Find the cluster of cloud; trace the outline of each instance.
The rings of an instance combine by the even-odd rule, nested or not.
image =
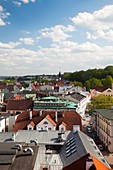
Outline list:
[[[85,27],[92,30],[107,30],[111,28],[113,28],[113,20],[112,22],[113,14],[113,5],[108,5],[106,6],[100,10],[93,12],[92,14],[87,12],[79,13],[78,14],[78,15],[72,18],[70,18],[73,22],[75,25],[79,25],[80,26]]]
[[[34,39],[32,37],[28,37],[26,38],[20,38],[19,40],[25,44],[28,45],[33,45],[34,43]]]
[[[113,41],[113,5],[108,5],[106,6],[100,10],[93,12],[92,14],[87,12],[79,13],[78,14],[78,15],[72,18],[70,18],[73,23],[78,26],[88,29],[89,31],[86,32],[86,35],[89,40],[94,39],[92,40],[101,39],[99,38],[103,39]]]
[[[67,33],[75,31],[75,27],[71,25],[66,26],[60,25],[56,25],[56,26],[49,28],[45,28],[40,30],[39,33],[41,35],[37,37],[37,39],[48,38],[49,38],[53,41],[51,42],[60,42],[60,41],[68,39],[68,38],[72,36]]]
[[[49,73],[53,74],[58,72],[58,70],[60,67],[62,72],[68,71],[72,71],[85,69],[94,68],[94,67],[99,68],[103,66],[110,65],[113,61],[113,45],[106,42],[106,46],[95,42],[98,39],[104,39],[109,41],[113,41],[113,20],[112,22],[113,14],[113,5],[108,5],[110,6],[106,6],[100,10],[93,12],[92,14],[87,12],[79,13],[75,17],[71,18],[72,26],[71,24],[66,26],[62,25],[57,25],[49,28],[45,28],[38,31],[37,37],[33,38],[34,37],[28,37],[20,38],[17,42],[13,42],[5,43],[0,42],[0,63],[2,63],[1,70],[1,74],[6,72],[8,68],[8,75],[34,74],[39,73],[37,74]],[[86,40],[82,43],[82,35],[79,35],[81,42],[76,41],[71,39],[73,33],[78,34],[79,27],[84,30],[84,35],[86,36]],[[39,46],[39,41],[43,39],[47,39],[51,39],[50,47]],[[35,45],[36,50],[29,49],[30,44],[31,46]],[[23,48],[23,44],[29,45],[28,48]],[[37,50],[36,48],[37,44]],[[10,62],[10,67],[9,65]]]
[[[2,63],[1,72],[1,74],[5,74],[7,68],[9,68],[8,74],[11,75],[17,75],[34,74],[39,73],[37,74],[49,73],[51,74],[58,73],[58,69],[61,68],[62,72],[69,71],[79,70],[83,69],[94,68],[94,66],[98,68],[99,68],[103,65],[108,65],[112,63],[113,63],[113,47],[111,46],[105,46],[101,47],[98,45],[90,42],[80,43],[69,41],[62,41],[59,43],[55,44],[51,47],[41,47],[36,49],[38,50],[31,50],[20,46],[19,42],[11,42],[8,44],[0,43],[0,63]]]
[[[6,22],[5,19],[11,14],[8,12],[6,12],[4,8],[0,5],[0,26],[5,26],[6,24],[10,24],[10,22]]]
[[[15,1],[16,0],[12,1],[14,5],[15,4],[17,6],[21,6],[23,4],[21,3],[28,4],[30,2],[36,2],[36,0],[23,0]]]

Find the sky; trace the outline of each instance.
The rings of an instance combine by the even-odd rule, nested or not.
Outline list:
[[[0,76],[20,76],[29,75],[52,74],[58,74],[59,70],[61,73],[68,72],[73,72],[83,70],[104,68],[109,65],[113,65],[113,0],[0,0]]]

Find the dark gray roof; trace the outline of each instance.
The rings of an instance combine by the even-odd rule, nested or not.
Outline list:
[[[34,168],[34,166],[38,150],[38,146],[29,146],[25,144],[21,144],[22,146],[22,150],[19,151],[17,147],[16,148],[16,143],[12,142],[14,143],[0,143],[0,169],[3,170],[7,170],[11,169],[12,170],[33,170]],[[26,147],[30,147],[32,149],[34,153],[33,155],[27,152],[23,152],[23,151]]]
[[[104,164],[109,168],[110,168],[109,164],[107,162],[104,158],[102,154],[95,143],[93,139],[84,134],[83,132],[79,131],[78,133],[81,140],[87,152],[88,153],[89,153],[95,157],[97,159]]]
[[[90,154],[100,161],[106,166],[110,168],[109,164],[106,161],[96,145],[93,140],[94,139],[92,139],[80,131],[76,131],[75,133],[71,132],[69,135],[67,140],[64,145],[61,149],[60,156],[64,166],[65,167],[69,165],[83,157],[88,155],[89,154]],[[68,145],[67,146],[69,140],[70,141],[71,141],[70,139],[74,140],[73,141],[72,143],[70,142],[69,144],[69,148]],[[68,149],[70,153],[68,155]],[[73,146],[70,147],[70,145],[71,145]],[[67,154],[66,152],[67,149]],[[75,148],[74,146],[75,144]]]
[[[95,111],[102,115],[103,117],[109,120],[113,120],[113,109],[96,109]]]
[[[78,160],[84,156],[87,155],[87,152],[84,146],[83,145],[83,144],[78,134],[78,132],[74,133],[70,133],[67,140],[64,145],[61,149],[60,156],[64,166],[65,167],[69,165]],[[70,153],[69,157],[67,153],[66,155],[66,150],[68,142],[69,140],[70,142],[71,137],[72,139],[74,136],[76,149],[74,153]],[[70,147],[70,152],[74,151],[73,150],[72,148],[72,151]],[[69,143],[69,147],[71,144]]]

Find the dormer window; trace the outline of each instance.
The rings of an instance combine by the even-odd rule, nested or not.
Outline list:
[[[48,124],[47,120],[46,122],[45,120],[43,124]]]
[[[107,89],[107,92],[111,92],[110,88],[108,91]]]

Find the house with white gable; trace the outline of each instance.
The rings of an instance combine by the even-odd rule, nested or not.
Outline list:
[[[35,124],[32,120],[28,125],[27,128],[27,130],[34,130]]]
[[[61,131],[65,131],[66,129],[66,125],[63,121],[59,126],[59,130]]]
[[[36,129],[39,130],[56,130],[56,125],[57,125],[48,114],[43,120],[36,125]]]
[[[113,89],[109,88],[108,87],[105,91],[104,90],[102,94],[104,94],[106,96],[112,96],[113,98]]]

